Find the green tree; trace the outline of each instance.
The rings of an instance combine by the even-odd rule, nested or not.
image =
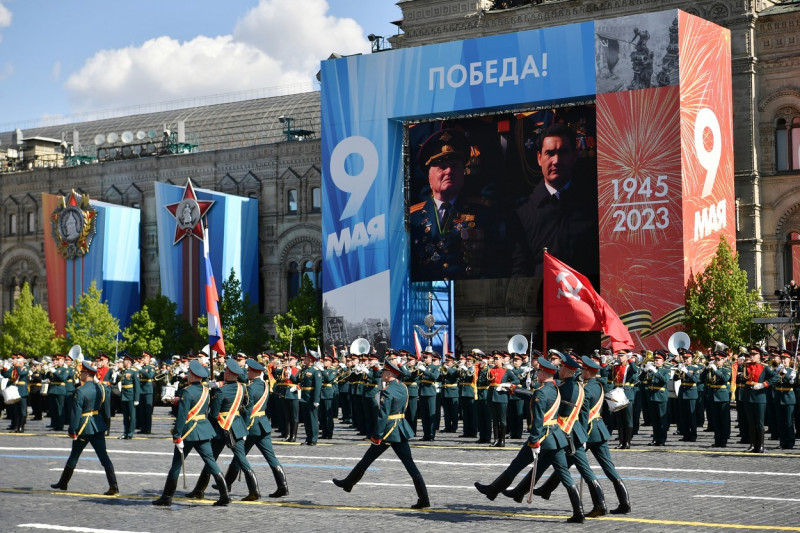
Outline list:
[[[248,294],[243,295],[240,282],[236,276],[234,269],[231,269],[229,276],[222,284],[219,305],[220,318],[222,325],[223,337],[227,354],[231,355],[241,351],[249,355],[253,355],[260,352],[264,348],[265,328],[266,319],[258,312],[258,306],[251,301]],[[201,316],[198,321],[198,330],[206,340],[203,344],[207,344],[207,316]]]
[[[12,353],[25,353],[32,357],[40,357],[55,353],[59,348],[54,324],[50,322],[48,314],[40,305],[34,303],[33,296],[27,281],[23,286],[12,310],[5,312],[3,320],[3,332],[0,338],[0,355],[6,357]]]
[[[150,317],[156,325],[157,331],[163,331],[161,354],[165,357],[176,354],[182,355],[187,353],[192,349],[196,351],[205,344],[204,339],[205,333],[201,336],[191,325],[189,321],[179,312],[177,304],[164,295],[160,294],[152,298],[148,298],[144,304],[148,310]]]
[[[68,344],[81,346],[83,353],[89,356],[94,356],[101,350],[113,355],[117,346],[117,337],[120,331],[119,322],[110,312],[106,303],[101,301],[102,292],[93,281],[88,290],[80,296],[76,305],[67,309],[66,339]]]
[[[706,347],[713,346],[714,341],[722,342],[732,348],[749,344],[751,329],[750,321],[754,311],[758,314],[764,314],[759,304],[760,296],[757,290],[748,291],[746,272],[739,267],[737,256],[726,239],[722,237],[714,257],[705,270],[687,284],[685,322],[686,331],[692,340]]]
[[[297,296],[289,301],[287,313],[276,315],[274,319],[276,330],[276,339],[272,346],[283,351],[290,347],[290,337],[292,350],[296,352],[302,351],[303,343],[310,349],[316,350],[317,345],[321,339],[322,309],[319,294],[308,277],[303,276]]]
[[[162,355],[162,340],[166,335],[166,331],[159,328],[149,313],[148,307],[145,305],[138,311],[131,316],[131,323],[122,333],[124,349],[133,355],[138,356],[145,350],[152,355],[157,356]]]

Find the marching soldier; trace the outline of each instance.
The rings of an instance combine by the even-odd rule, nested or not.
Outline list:
[[[778,448],[783,449],[793,449],[795,442],[794,413],[796,399],[796,395],[793,386],[797,376],[797,372],[791,368],[792,354],[787,349],[780,352],[781,363],[778,369],[778,380],[775,386],[776,423],[778,427],[780,443]]]
[[[64,420],[65,425],[69,425],[71,417],[72,411],[69,407],[69,403],[74,396],[75,388],[75,381],[80,377],[75,373],[74,361],[69,351],[65,356],[65,366],[66,370],[65,389]]]
[[[13,366],[10,369],[2,371],[2,376],[9,379],[8,387],[14,386],[18,389],[19,397],[19,401],[7,406],[11,419],[11,423],[7,429],[18,433],[24,432],[27,415],[27,404],[29,393],[29,370],[26,365],[26,354],[19,353],[12,356],[11,361]]]
[[[73,441],[70,455],[58,482],[50,486],[55,489],[66,490],[82,452],[87,444],[91,444],[106,473],[109,489],[103,494],[110,496],[118,494],[119,490],[114,468],[106,449],[105,433],[106,429],[104,417],[108,412],[108,398],[104,387],[94,382],[97,369],[88,362],[84,360],[81,364],[80,380],[82,384],[77,390],[70,408],[73,412],[67,433]]]
[[[507,424],[507,411],[509,400],[508,388],[500,385],[511,384],[517,385],[519,382],[515,374],[504,366],[503,355],[499,352],[494,354],[493,360],[494,364],[493,368],[489,369],[488,374],[489,387],[488,392],[488,398],[495,438],[491,446],[498,447],[505,447],[505,439]]]
[[[459,374],[460,394],[460,401],[463,423],[463,433],[458,437],[465,438],[473,438],[477,437],[477,414],[476,405],[477,391],[476,386],[477,376],[475,360],[475,354],[469,352],[466,356],[466,362],[461,365]]]
[[[318,365],[318,359],[319,355],[314,352],[307,352],[305,356],[304,367],[300,380],[301,397],[300,402],[303,412],[304,427],[306,438],[303,444],[312,446],[317,444],[319,429],[318,409],[321,399],[322,377],[322,373]]]
[[[647,403],[650,410],[650,419],[652,426],[652,438],[649,446],[665,446],[669,430],[669,417],[667,408],[669,397],[667,389],[670,377],[670,369],[664,365],[668,353],[660,349],[653,352],[653,361],[645,365],[643,382],[647,385]]]
[[[246,364],[248,376],[247,394],[251,400],[251,404],[248,409],[248,431],[244,446],[245,454],[248,454],[254,445],[260,450],[271,469],[277,485],[277,490],[269,495],[271,499],[285,496],[289,494],[288,487],[284,471],[274,452],[271,437],[272,427],[268,418],[265,413],[269,394],[268,385],[263,378],[264,367],[255,360],[247,359]],[[225,475],[228,491],[241,470],[235,459],[230,465]],[[256,499],[251,492],[243,501],[252,501]]]
[[[391,446],[411,477],[418,497],[417,502],[411,506],[412,510],[430,507],[430,502],[424,480],[414,462],[408,440],[414,435],[405,418],[405,409],[408,399],[407,389],[398,379],[402,372],[395,363],[387,359],[383,368],[381,379],[386,385],[379,393],[379,407],[373,433],[370,438],[372,444],[352,471],[343,479],[333,479],[333,483],[349,493],[362,477],[371,464]]]
[[[479,363],[478,376],[476,383],[477,396],[476,401],[476,420],[478,435],[478,444],[487,444],[491,443],[492,431],[492,420],[491,411],[489,405],[489,358],[479,349],[472,350],[480,359]]]
[[[132,367],[134,359],[128,352],[122,352],[123,364],[123,370],[120,375],[121,387],[122,387],[120,400],[123,414],[123,434],[117,438],[129,440],[133,438],[134,430],[136,426],[136,408],[139,404],[141,391],[139,381],[139,373]]]
[[[249,493],[243,501],[254,501],[260,499],[260,493],[256,476],[246,456],[244,439],[248,435],[247,416],[251,401],[247,392],[247,387],[238,380],[246,373],[233,359],[228,359],[224,370],[224,386],[214,389],[208,411],[208,417],[216,434],[211,438],[211,450],[215,465],[218,458],[224,447],[230,448],[234,456],[233,462],[243,471]],[[219,484],[225,484],[225,480],[221,474],[217,474],[207,461],[200,475],[194,489],[185,496],[194,499],[204,499],[204,492],[212,475],[214,476],[222,501],[223,488]],[[226,503],[216,503],[223,506],[230,502],[229,497]]]
[[[567,465],[576,467],[581,476],[587,483],[593,504],[593,510],[585,516],[593,517],[606,515],[607,511],[603,491],[596,476],[592,471],[587,459],[585,445],[589,439],[588,430],[588,421],[582,424],[580,419],[586,415],[582,412],[586,397],[584,389],[576,379],[576,372],[580,367],[580,363],[569,355],[556,352],[562,361],[558,369],[558,376],[561,382],[558,386],[561,402],[558,412],[558,425],[566,436],[567,444],[565,449]],[[533,490],[534,494],[547,500],[560,483],[557,475],[551,475],[545,483]],[[508,491],[502,493],[520,503],[531,484],[530,472],[516,488]],[[592,406],[602,406],[602,394],[599,401],[595,398]],[[590,407],[586,407],[587,415]]]
[[[374,407],[376,404],[376,396],[379,391],[378,387],[381,377],[381,369],[379,359],[377,353],[371,353],[368,357],[368,364],[366,368],[366,375],[363,379],[361,403],[362,402],[363,423],[364,435],[367,440],[373,432],[375,420],[374,413]]]
[[[216,479],[216,486],[220,493],[220,498],[214,505],[224,506],[230,502],[227,486],[218,465],[214,459],[210,441],[215,432],[206,414],[210,399],[209,388],[201,381],[209,377],[208,370],[194,359],[190,364],[186,377],[187,385],[183,390],[177,403],[177,415],[172,434],[175,445],[172,462],[162,494],[158,499],[152,502],[153,505],[170,507],[176,488],[183,461],[192,449],[196,450],[205,464],[203,471],[208,471]]]
[[[705,384],[708,391],[708,399],[711,405],[709,423],[713,426],[714,436],[714,443],[712,447],[718,447],[725,448],[730,437],[731,422],[730,411],[731,396],[730,395],[731,369],[724,364],[727,359],[727,353],[723,351],[718,351],[713,354],[714,359],[707,367],[705,374]]]
[[[522,446],[517,455],[503,472],[491,484],[486,485],[476,482],[475,487],[490,500],[494,500],[498,494],[508,487],[522,469],[536,459],[535,480],[548,468],[552,465],[561,483],[566,487],[572,506],[573,513],[567,522],[580,523],[585,521],[582,504],[578,490],[570,475],[564,450],[567,446],[567,439],[557,422],[557,414],[562,399],[553,379],[558,367],[542,357],[538,360],[540,368],[536,378],[540,386],[534,391],[526,391],[521,388],[513,392],[532,396],[532,424],[527,442]],[[510,384],[502,384],[501,388],[511,388]]]
[[[406,365],[402,366],[403,373],[401,377],[403,384],[407,387],[408,395],[408,404],[405,412],[407,421],[415,437],[417,434],[417,419],[419,395],[418,371],[416,367],[418,358],[417,354],[408,352]]]
[[[137,425],[140,429],[139,433],[144,434],[151,434],[154,396],[154,391],[153,386],[157,369],[151,363],[151,354],[145,351],[142,354],[142,366],[139,371],[140,395],[139,405],[137,411]]]
[[[97,383],[104,387],[107,400],[106,403],[108,408],[106,413],[104,415],[104,419],[106,426],[106,436],[109,436],[110,432],[111,412],[111,405],[113,397],[110,380],[112,375],[111,370],[108,366],[109,359],[107,354],[103,351],[100,351],[97,356],[95,362],[95,366],[97,370],[95,378]]]

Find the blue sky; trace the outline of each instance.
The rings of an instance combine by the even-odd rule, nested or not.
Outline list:
[[[320,61],[333,52],[345,54],[370,52],[369,33],[388,36],[398,33],[391,21],[401,19],[401,11],[394,0],[143,0],[133,2],[99,0],[0,0],[0,131],[34,126],[33,121],[60,122],[66,117],[88,120],[93,112],[183,100],[235,92],[274,88],[275,94],[312,90]]]

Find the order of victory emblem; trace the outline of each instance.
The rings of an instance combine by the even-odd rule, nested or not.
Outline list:
[[[81,195],[72,190],[66,197],[62,197],[58,206],[51,215],[51,222],[52,234],[56,244],[58,252],[67,259],[73,259],[84,256],[89,250],[92,240],[96,233],[97,211],[90,205],[89,196],[85,194]]]

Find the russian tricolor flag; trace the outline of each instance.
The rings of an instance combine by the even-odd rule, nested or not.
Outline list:
[[[205,279],[206,303],[208,319],[209,348],[226,356],[222,331],[218,305],[219,300],[209,254],[209,236],[208,227],[204,226],[204,245]]]

